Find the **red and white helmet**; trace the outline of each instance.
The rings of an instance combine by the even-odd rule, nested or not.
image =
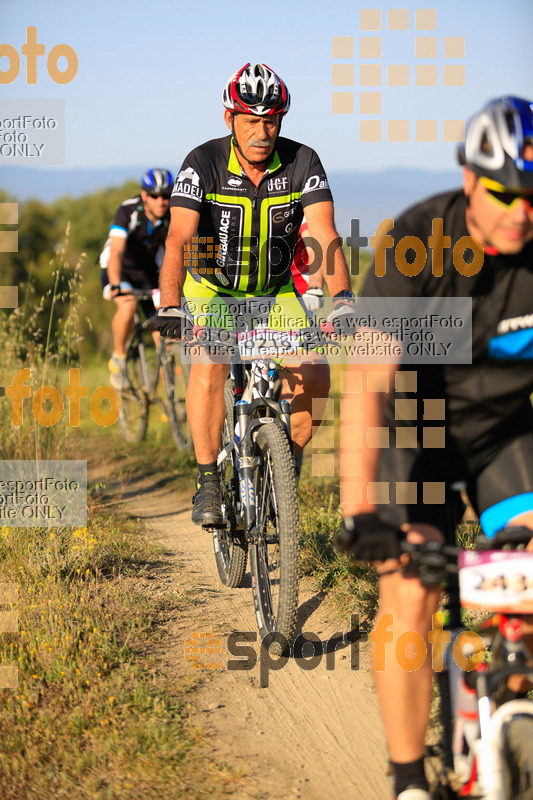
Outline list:
[[[247,113],[262,116],[278,114],[284,115],[288,112],[290,105],[290,95],[286,85],[267,65],[257,63],[253,65],[247,64],[230,77],[223,91],[223,104],[229,111]]]

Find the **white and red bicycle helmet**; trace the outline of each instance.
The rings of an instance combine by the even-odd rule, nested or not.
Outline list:
[[[247,64],[230,77],[223,91],[223,104],[229,111],[252,114],[262,116],[278,114],[284,115],[288,112],[290,105],[290,95],[286,84],[267,65],[257,63],[253,65]]]

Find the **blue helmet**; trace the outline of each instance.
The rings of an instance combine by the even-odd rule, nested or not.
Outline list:
[[[148,193],[152,195],[161,195],[166,197],[170,197],[173,184],[173,179],[171,174],[168,170],[159,168],[153,168],[144,173],[141,180],[141,188]]]
[[[458,147],[458,161],[478,175],[490,178],[508,188],[517,189],[533,189],[533,159],[525,160],[523,156],[525,144],[533,145],[533,102],[513,96],[504,96],[491,101],[469,120],[464,144]]]

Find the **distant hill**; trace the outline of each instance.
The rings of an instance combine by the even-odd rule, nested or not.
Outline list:
[[[337,227],[341,236],[346,237],[350,231],[350,219],[360,219],[360,235],[369,237],[374,234],[379,223],[389,217],[395,218],[409,206],[425,197],[460,186],[461,176],[460,170],[445,172],[433,172],[418,170],[396,169],[376,172],[362,172],[330,173],[329,178],[335,202],[335,216]]]
[[[436,172],[400,168],[376,172],[330,172],[329,177],[335,201],[336,222],[340,235],[346,238],[350,231],[350,220],[356,218],[360,219],[360,235],[370,237],[375,231],[377,226],[384,218],[393,217],[419,199],[460,185],[460,171]],[[35,198],[47,203],[66,195],[77,197],[110,187],[116,187],[130,179],[138,180],[146,167],[140,166],[113,168],[86,169],[2,167],[0,175],[0,188],[14,195],[21,201]]]
[[[147,168],[134,166],[128,167],[88,169],[71,169],[58,167],[40,168],[32,168],[3,166],[0,172],[0,188],[14,194],[21,202],[33,198],[48,203],[66,195],[77,197],[88,194],[110,187],[115,187],[131,179],[138,180]]]

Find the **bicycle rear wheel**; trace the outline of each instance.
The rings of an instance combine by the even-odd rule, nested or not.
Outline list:
[[[123,434],[128,442],[138,442],[143,440],[147,431],[149,407],[148,400],[144,388],[143,372],[138,346],[132,346],[127,349],[126,358],[126,367],[129,384],[128,388],[120,392],[121,408],[118,421]]]
[[[506,765],[508,772],[508,785],[506,797],[510,800],[533,800],[533,717],[526,715],[513,716],[505,728]]]
[[[261,638],[275,631],[285,637],[288,643],[292,642],[296,625],[299,584],[299,520],[297,500],[297,486],[290,445],[285,429],[275,420],[260,427],[255,441],[254,460],[259,456],[261,462],[254,468],[254,486],[258,540],[250,546],[250,558],[255,609]]]
[[[242,582],[246,571],[248,544],[244,536],[244,530],[237,517],[236,504],[238,493],[238,479],[234,466],[235,455],[232,451],[219,466],[219,471],[223,500],[223,510],[227,523],[226,528],[213,529],[213,540],[215,556],[219,575],[222,583],[231,588],[237,588]],[[225,389],[225,418],[222,439],[222,449],[234,439],[233,402],[233,383],[227,382]]]
[[[190,365],[184,364],[181,355],[181,344],[177,342],[167,342],[166,349],[162,363],[162,374],[165,393],[164,405],[170,426],[173,439],[178,449],[186,451],[188,443],[188,431],[185,402]]]

